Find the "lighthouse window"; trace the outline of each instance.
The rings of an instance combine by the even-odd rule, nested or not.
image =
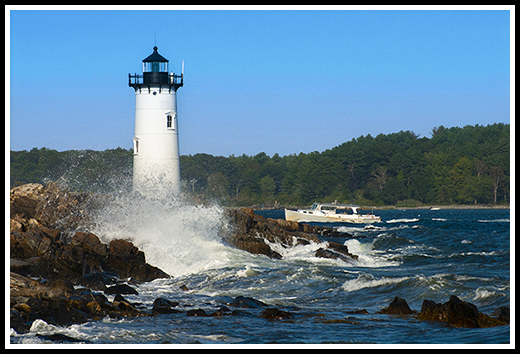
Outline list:
[[[136,138],[133,139],[134,145],[134,155],[137,155],[139,152],[139,140]]]
[[[168,130],[169,129],[175,129],[174,125],[173,116],[174,115],[167,115],[166,120]]]

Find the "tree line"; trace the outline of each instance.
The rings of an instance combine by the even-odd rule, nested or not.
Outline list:
[[[271,157],[262,152],[254,156],[215,156],[208,154],[184,155],[180,157],[183,192],[215,200],[227,205],[307,205],[315,201],[347,203],[378,206],[386,205],[411,206],[426,204],[508,204],[510,199],[510,124],[496,124],[446,128],[442,126],[432,128],[431,137],[421,137],[411,131],[401,131],[397,133],[360,136],[328,150],[282,156],[276,154]],[[115,189],[122,190],[131,188],[133,151],[120,148],[102,151],[84,150],[58,151],[44,148],[35,149],[28,151],[11,151],[11,186],[20,183],[54,181],[65,181],[69,188],[99,192],[109,192]]]

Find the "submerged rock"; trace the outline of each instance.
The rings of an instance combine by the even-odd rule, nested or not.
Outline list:
[[[270,307],[261,312],[261,316],[262,318],[271,319],[281,320],[282,319],[291,319],[295,316],[289,312],[277,309],[277,308]]]
[[[230,304],[229,302],[229,306],[235,307],[248,308],[263,308],[268,307],[268,305],[256,299],[244,296],[237,296]]]

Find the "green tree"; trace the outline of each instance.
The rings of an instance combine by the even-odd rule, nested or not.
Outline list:
[[[268,176],[265,176],[259,181],[262,192],[262,195],[264,199],[270,199],[273,197],[275,189],[276,189],[276,184],[274,180],[271,176],[267,175]]]

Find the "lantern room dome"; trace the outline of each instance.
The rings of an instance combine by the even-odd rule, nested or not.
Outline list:
[[[145,62],[169,62],[169,61],[158,53],[158,47],[156,46],[154,46],[154,52],[149,56],[143,60],[143,64]]]

